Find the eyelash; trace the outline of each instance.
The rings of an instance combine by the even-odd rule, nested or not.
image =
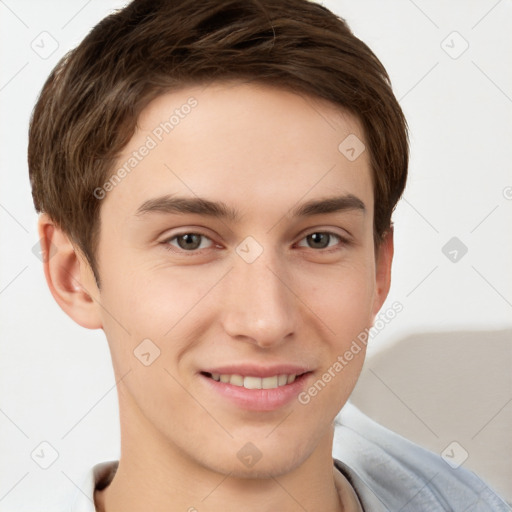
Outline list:
[[[197,232],[189,231],[176,234],[162,242],[166,250],[192,256],[200,253],[200,252],[206,248],[201,249],[187,250],[171,245],[171,241],[175,240],[184,235],[197,235],[208,240],[214,244],[215,244],[211,238],[204,234]],[[339,243],[335,246],[318,249],[307,247],[317,253],[331,253],[341,249],[340,245],[343,246],[348,246],[351,244],[350,240],[336,233],[328,231],[313,231],[306,234],[300,239],[298,243],[302,242],[304,240],[309,236],[315,234],[326,234],[339,240]]]

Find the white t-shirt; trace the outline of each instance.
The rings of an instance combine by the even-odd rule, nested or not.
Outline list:
[[[454,469],[438,455],[423,448],[388,430],[367,417],[349,402],[344,406],[339,418],[341,424],[336,426],[333,448],[333,463],[340,473],[336,485],[341,485],[340,494],[352,502],[349,511],[384,512],[512,512],[511,508],[475,474],[461,467]],[[80,490],[76,492],[72,505],[67,512],[95,512],[93,495],[96,487],[102,489],[109,485],[117,469],[118,461],[109,461],[97,465],[89,471]]]

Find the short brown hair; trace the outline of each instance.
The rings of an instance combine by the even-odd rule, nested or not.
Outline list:
[[[141,111],[157,96],[184,86],[223,80],[251,80],[326,99],[356,115],[362,123],[371,164],[375,202],[374,233],[377,245],[391,225],[391,215],[405,187],[408,164],[408,141],[406,121],[391,88],[386,70],[371,50],[352,34],[346,23],[323,6],[307,0],[134,0],[128,6],[110,15],[97,24],[78,47],[63,57],[47,79],[33,112],[29,134],[28,161],[34,204],[37,212],[46,212],[58,226],[66,232],[87,258],[99,282],[95,257],[100,226],[100,202],[92,192],[104,183],[120,152],[132,137]]]

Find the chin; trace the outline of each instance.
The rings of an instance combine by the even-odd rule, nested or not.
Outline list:
[[[286,447],[282,443],[276,444],[265,442],[246,443],[240,447],[237,441],[234,452],[232,447],[228,447],[220,453],[206,459],[204,455],[197,460],[205,469],[236,478],[247,479],[267,479],[284,475],[299,467],[311,454],[316,449],[314,445],[309,446],[308,442],[303,443],[295,442]],[[248,455],[250,460],[243,461]],[[226,457],[226,453],[233,455]],[[255,447],[260,446],[261,450]]]
[[[292,471],[298,467],[302,461],[296,459],[291,453],[288,458],[280,457],[276,459],[265,461],[261,460],[252,467],[245,467],[238,461],[233,464],[222,464],[208,467],[210,469],[224,475],[229,475],[230,477],[242,479],[265,479],[276,478],[286,474]]]

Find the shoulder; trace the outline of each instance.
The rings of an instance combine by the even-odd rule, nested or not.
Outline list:
[[[433,511],[508,512],[512,510],[494,491],[472,472],[461,467],[453,468],[439,455],[429,451],[378,424],[366,416],[353,405],[349,403],[343,407],[339,417],[339,423],[336,427],[333,448],[333,456],[338,464],[339,469],[346,473],[358,492],[376,497],[386,510],[415,511]]]

